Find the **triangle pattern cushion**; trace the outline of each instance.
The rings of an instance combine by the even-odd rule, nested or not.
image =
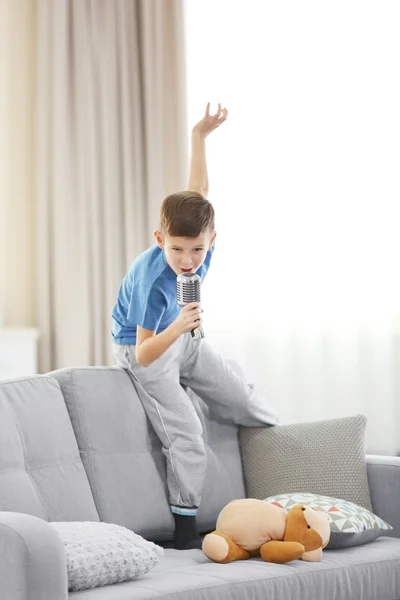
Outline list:
[[[331,538],[327,548],[339,548],[359,545],[373,540],[392,528],[388,523],[370,511],[354,503],[337,498],[321,495],[309,493],[288,493],[268,497],[264,501],[276,504],[288,510],[293,506],[297,504],[305,504],[327,512],[331,530]]]

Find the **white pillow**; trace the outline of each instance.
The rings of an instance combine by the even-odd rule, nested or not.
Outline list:
[[[67,563],[69,591],[76,591],[130,580],[146,573],[156,565],[163,552],[162,548],[136,534],[124,527],[113,524],[98,522],[52,522],[51,524],[57,531],[62,540],[65,548]]]

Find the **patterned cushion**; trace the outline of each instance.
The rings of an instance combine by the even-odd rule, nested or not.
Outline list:
[[[341,498],[372,510],[368,484],[365,456],[365,432],[367,420],[363,414],[349,417],[304,423],[284,425],[266,428],[240,428],[240,439],[248,496],[260,499],[276,494],[302,492],[324,495]]]
[[[54,522],[50,524],[57,530],[63,542],[66,554],[68,577],[68,590],[77,591],[125,581],[133,579],[146,573],[155,566],[163,552],[162,548],[121,526],[100,522]]]
[[[323,510],[327,512],[331,530],[331,536],[327,548],[340,548],[360,545],[371,541],[382,535],[383,532],[392,529],[390,525],[374,514],[366,509],[354,503],[335,498],[308,493],[293,493],[291,494],[282,494],[266,498],[265,501],[272,503],[287,510],[297,504],[305,504]]]

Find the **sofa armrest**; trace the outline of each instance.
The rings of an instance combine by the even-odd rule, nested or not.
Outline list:
[[[0,600],[68,600],[68,585],[66,559],[63,544],[55,529],[45,521],[36,517],[22,513],[8,512],[0,512]]]
[[[396,457],[375,455],[367,455],[366,457],[368,480],[372,505],[374,513],[390,524],[394,528],[387,535],[400,538],[400,514],[399,510],[400,496],[400,457]]]

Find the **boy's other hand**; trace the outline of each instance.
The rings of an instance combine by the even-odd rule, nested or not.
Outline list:
[[[202,322],[201,316],[202,310],[199,303],[195,302],[194,303],[190,303],[183,307],[180,313],[174,323],[178,330],[180,334],[188,332],[200,326]]]
[[[192,132],[195,133],[200,134],[201,137],[206,137],[223,123],[225,122],[228,116],[228,112],[226,108],[221,108],[221,104],[219,102],[217,111],[214,115],[210,114],[210,103],[208,103],[206,109],[204,117],[193,127]]]

